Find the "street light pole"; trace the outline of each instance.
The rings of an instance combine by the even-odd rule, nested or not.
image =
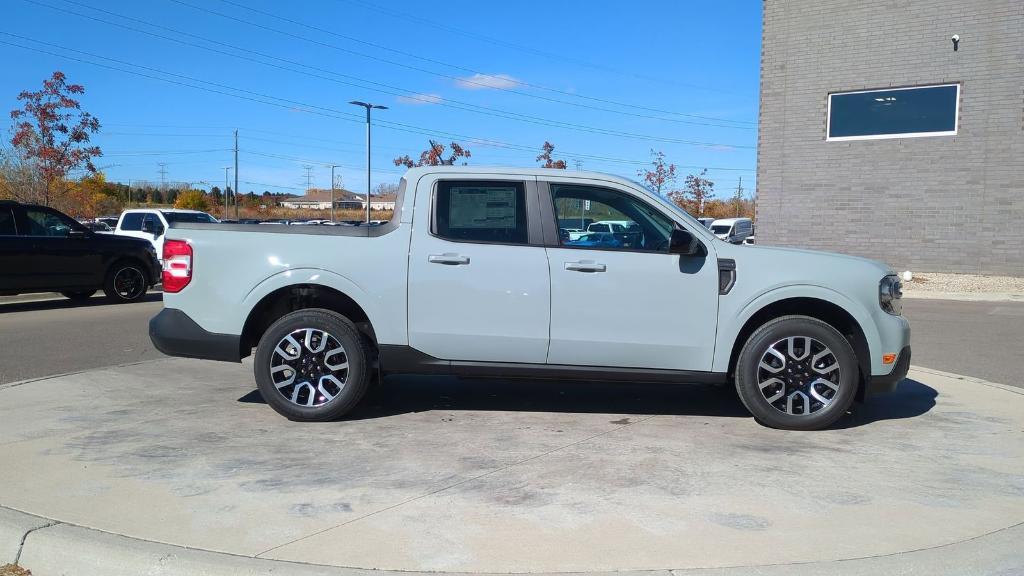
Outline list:
[[[330,219],[333,223],[335,219],[335,169],[339,165],[330,165],[331,171],[331,190]]]
[[[228,167],[224,167],[225,175],[224,203],[222,213],[222,219],[228,219],[228,211],[227,194],[227,190],[229,186],[229,179],[228,172],[231,168],[230,166]]]
[[[238,183],[238,131],[237,128],[234,132],[234,171],[235,189],[233,190],[233,194],[235,206],[235,220],[239,219]]]
[[[366,108],[366,136],[367,168],[366,223],[368,226],[370,222],[371,182],[371,109],[378,109],[384,110],[388,107],[360,101],[351,101],[350,104],[360,106]]]

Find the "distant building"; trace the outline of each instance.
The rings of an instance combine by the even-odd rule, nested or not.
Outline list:
[[[1019,0],[768,0],[764,1],[757,181],[757,243],[825,249],[884,260],[901,269],[1024,276],[1024,102],[1021,95],[1024,84],[1024,4]]]
[[[282,207],[292,209],[330,210],[331,206],[331,190],[310,189],[305,195],[279,199],[278,204]],[[335,189],[334,194],[334,205],[336,209],[350,208],[354,202],[359,207],[365,206],[362,197],[343,189]]]

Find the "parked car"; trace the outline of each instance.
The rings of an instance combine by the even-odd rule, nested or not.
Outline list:
[[[752,221],[748,218],[729,218],[727,219],[717,219],[711,224],[710,229],[713,234],[721,239],[734,244],[743,244],[744,240],[753,234],[753,226]]]
[[[164,235],[171,222],[219,223],[217,219],[207,213],[193,210],[171,209],[132,209],[122,212],[116,226],[114,235],[142,238],[151,242],[157,254],[161,254],[164,240]]]
[[[601,247],[620,248],[624,246],[624,242],[614,234],[605,232],[603,233],[587,233],[580,236],[576,239],[562,242],[563,245],[582,247]]]
[[[116,228],[119,217],[115,216],[102,216],[94,219],[95,222],[103,223],[110,227],[112,230]]]
[[[100,221],[86,221],[84,222],[80,222],[84,227],[93,232],[101,234],[113,234],[113,229],[108,225],[104,222]]]
[[[264,399],[274,410],[296,421],[337,419],[356,406],[377,374],[424,373],[472,376],[734,384],[741,400],[760,423],[779,428],[810,430],[828,426],[846,413],[854,399],[892,389],[906,375],[910,360],[909,324],[901,315],[901,282],[884,263],[836,254],[724,243],[680,208],[626,179],[598,173],[452,166],[411,168],[400,183],[393,219],[375,227],[266,227],[257,232],[199,223],[171,223],[164,246],[164,308],[150,323],[151,340],[165,354],[237,362],[255,351],[254,376]],[[560,206],[578,206],[584,200],[618,211],[638,225],[637,241],[630,247],[572,245],[559,231]]]
[[[160,268],[155,251],[149,241],[95,233],[85,226],[53,208],[0,200],[0,271],[0,295],[40,292],[59,292],[72,300],[85,300],[101,289],[112,302],[133,302],[144,298],[148,289],[160,280]]]
[[[626,232],[632,222],[623,220],[621,221],[599,221],[591,223],[587,227],[587,233],[595,233],[610,232],[619,233]]]

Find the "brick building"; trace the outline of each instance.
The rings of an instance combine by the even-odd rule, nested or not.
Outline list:
[[[810,247],[882,259],[902,270],[1024,275],[1024,2],[1017,0],[767,0],[764,4],[758,156],[757,238],[759,243]]]

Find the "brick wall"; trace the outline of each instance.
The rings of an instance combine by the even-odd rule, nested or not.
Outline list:
[[[768,0],[764,1],[758,158],[757,243],[817,248],[885,260],[900,270],[943,271],[1024,276],[1024,3],[1020,0]],[[838,91],[940,83],[961,82],[959,132],[957,136],[833,142],[825,142],[827,94]],[[961,38],[959,51],[953,52],[952,34]]]

